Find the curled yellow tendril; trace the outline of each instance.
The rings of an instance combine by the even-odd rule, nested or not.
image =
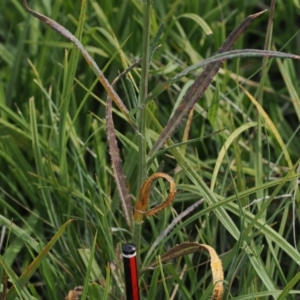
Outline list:
[[[164,173],[157,172],[159,173],[155,173],[145,180],[140,190],[139,198],[136,204],[134,214],[134,220],[137,222],[142,222],[143,216],[151,216],[157,213],[166,207],[170,204],[171,204],[175,197],[176,191],[176,186],[174,181],[172,177]],[[159,179],[157,178],[162,178],[167,180],[169,183],[169,193],[165,201],[161,204],[147,211],[146,210],[149,200],[149,198],[150,190],[154,180]]]

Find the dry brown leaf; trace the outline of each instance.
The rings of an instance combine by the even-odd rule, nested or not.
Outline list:
[[[72,291],[71,289],[68,294],[65,298],[65,300],[78,300],[81,298],[78,296],[81,296],[83,291],[83,286],[79,286],[75,287]]]

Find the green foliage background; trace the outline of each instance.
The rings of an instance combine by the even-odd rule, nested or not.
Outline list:
[[[123,217],[112,174],[105,129],[105,107],[106,93],[83,58],[75,55],[71,43],[28,14],[18,0],[1,0],[0,5],[0,174],[1,273],[5,287],[5,273],[9,278],[8,287],[15,286],[19,299],[63,299],[76,285],[84,285],[91,299],[122,299],[124,289],[120,244],[133,239]],[[158,256],[177,244],[186,241],[195,241],[213,246],[223,261],[226,281],[224,299],[268,299],[272,296],[278,299],[298,299],[300,293],[299,276],[299,164],[300,134],[299,61],[273,59],[265,60],[254,58],[228,60],[194,109],[189,130],[185,122],[172,137],[173,142],[180,143],[195,139],[193,143],[178,145],[180,152],[211,189],[211,195],[220,201],[212,206],[206,201],[192,210],[191,205],[203,198],[201,189],[190,180],[187,174],[168,150],[157,156],[148,173],[154,173],[164,161],[163,171],[175,177],[178,192],[174,204],[156,217],[146,219],[142,228],[141,260],[144,268]],[[164,21],[166,28],[159,41],[160,47],[154,54],[149,77],[149,90],[187,67],[213,55],[231,31],[248,15],[270,7],[270,1],[218,1],[186,0],[162,1],[154,0],[151,18],[151,39],[155,36],[160,24]],[[143,9],[141,0],[105,1],[88,0],[86,10],[81,41],[94,58],[110,82],[122,71],[141,57]],[[158,297],[169,299],[208,299],[212,289],[211,276],[206,255],[195,254],[143,273],[141,283],[143,299]],[[269,13],[260,16],[237,42],[234,49],[264,49],[267,34],[271,36],[270,49],[299,54],[299,1],[278,1],[274,12],[272,28],[268,26]],[[164,126],[199,71],[185,77],[149,104],[147,118],[147,142],[149,149],[159,133],[153,118]],[[120,112],[114,109],[114,120],[126,178],[134,204],[138,194],[137,175],[138,140],[136,134]],[[79,18],[81,6],[79,1],[35,1],[28,2],[32,8],[52,18],[74,33],[81,28]],[[134,94],[138,94],[140,66],[115,87],[127,107],[133,110],[136,106]],[[151,246],[178,214],[190,208],[190,214],[179,220],[167,236],[150,251]],[[167,194],[167,185],[162,182],[153,192],[151,203],[160,203]],[[241,88],[241,84],[256,99],[266,114],[260,114]],[[18,278],[38,254],[37,263],[31,268],[33,275]],[[51,250],[43,257],[42,249],[54,236],[57,240]],[[231,221],[238,228],[239,238],[226,231]],[[216,208],[227,210],[228,221],[221,220]],[[67,226],[64,233],[58,230],[70,219],[76,220]],[[10,291],[6,299],[15,299],[16,295]],[[221,157],[225,144],[227,149]]]

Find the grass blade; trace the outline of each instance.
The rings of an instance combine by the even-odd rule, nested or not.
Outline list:
[[[295,284],[299,282],[300,278],[300,272],[298,272],[295,276],[288,284],[284,289],[277,299],[278,300],[282,300],[286,299],[286,298],[291,291],[292,289],[295,285]]]
[[[73,221],[69,220],[62,226],[43,249],[33,261],[26,269],[22,274],[19,279],[21,286],[24,286],[29,280],[41,263],[42,261],[46,256],[57,241],[61,236],[65,230],[68,225]],[[9,291],[7,294],[7,300],[10,300],[15,299],[17,291],[15,286],[13,286]]]
[[[67,142],[67,136],[66,131],[68,120],[69,113],[68,115],[71,96],[73,94],[71,93],[74,80],[79,58],[79,49],[74,46],[72,50],[69,62],[67,60],[67,53],[66,55],[66,59],[64,71],[64,81],[62,95],[61,97],[62,101],[60,114],[59,127],[59,146],[60,168],[60,181],[62,185],[69,186],[69,178],[67,160],[67,148],[66,150]],[[81,4],[81,8],[78,26],[76,34],[76,39],[81,40],[83,29],[84,23],[84,19],[86,4],[86,0],[82,0]]]
[[[106,115],[106,121],[107,135],[109,147],[109,151],[116,185],[119,196],[124,217],[128,226],[131,227],[132,223],[132,216],[131,199],[130,195],[126,186],[126,181],[124,173],[123,174],[122,164],[117,143],[117,140],[115,132],[114,125],[112,117],[112,101],[109,96],[107,100]]]
[[[177,109],[174,114],[168,122],[163,131],[153,146],[150,152],[151,154],[155,152],[163,146],[173,133],[190,111],[193,107],[197,101],[203,94],[220,68],[223,61],[219,61],[219,62],[208,64],[204,71],[200,75],[195,81],[184,97],[180,105]],[[229,35],[229,36],[218,51],[217,54],[227,51],[231,50],[231,49],[238,38],[248,28],[255,18],[256,18],[266,11],[263,11],[249,16]]]
[[[184,255],[187,255],[204,250],[210,254],[211,258],[211,269],[212,271],[214,288],[212,298],[217,300],[222,298],[223,290],[223,284],[224,276],[223,272],[222,263],[220,259],[213,248],[207,245],[194,242],[195,243],[184,243],[177,245],[168,251],[163,255],[160,258],[159,264],[166,261],[171,260]],[[158,262],[153,262],[149,267],[155,266]]]
[[[78,48],[89,65],[92,69],[99,80],[109,95],[124,114],[126,116],[128,116],[128,110],[121,99],[118,95],[105,77],[103,73],[98,66],[91,56],[86,50],[78,39],[69,31],[59,24],[53,20],[39,13],[34,11],[29,8],[26,0],[23,0],[23,4],[26,10],[34,16],[44,22],[54,30],[72,42]],[[130,123],[131,122],[129,117],[128,119]]]
[[[26,287],[25,289],[24,286],[22,282],[17,276],[12,269],[7,263],[3,257],[1,255],[0,257],[0,263],[10,279],[13,285],[14,292],[13,296],[9,296],[9,294],[10,290],[6,295],[4,294],[2,296],[6,298],[1,298],[7,300],[14,299],[18,295],[21,299],[28,300],[33,300],[34,298],[32,297]]]
[[[203,67],[205,67],[212,63],[219,62],[223,62],[230,59],[248,57],[272,57],[277,58],[296,59],[300,59],[300,55],[291,54],[278,51],[267,50],[251,49],[243,49],[239,50],[235,50],[227,51],[214,55],[211,57],[203,60],[193,65],[188,67],[174,76],[174,77],[160,84],[149,93],[147,97],[147,102],[155,98],[167,89],[173,84],[177,82],[184,77]]]

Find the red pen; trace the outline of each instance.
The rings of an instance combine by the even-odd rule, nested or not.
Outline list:
[[[138,278],[137,265],[136,248],[134,244],[125,244],[122,248],[122,252],[124,268],[125,283],[126,295],[126,299],[129,300],[138,300],[140,299]]]

